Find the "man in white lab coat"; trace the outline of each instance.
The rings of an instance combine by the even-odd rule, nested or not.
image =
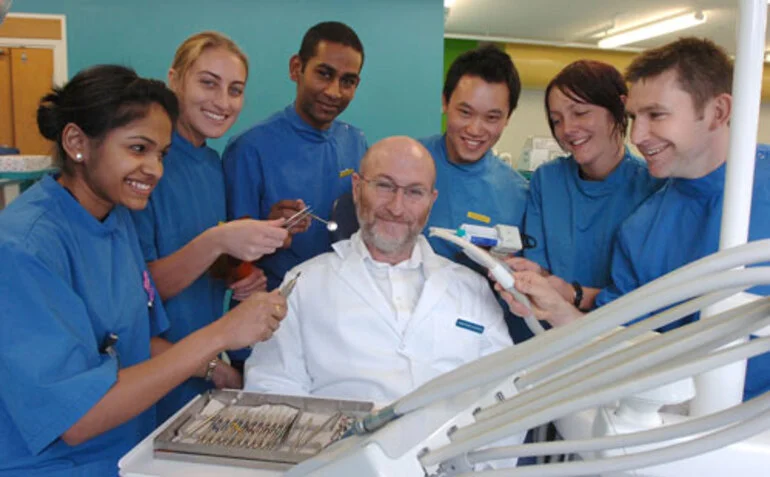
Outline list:
[[[249,391],[366,400],[380,403],[393,401],[434,377],[512,344],[499,306],[483,277],[436,254],[421,233],[438,192],[435,188],[435,166],[429,152],[418,142],[406,137],[393,137],[381,141],[369,149],[361,164],[359,173],[353,174],[353,192],[360,229],[351,239],[334,243],[333,251],[316,257],[296,267],[285,276],[287,280],[302,272],[288,301],[288,314],[270,341],[256,345],[245,366],[245,389]]]

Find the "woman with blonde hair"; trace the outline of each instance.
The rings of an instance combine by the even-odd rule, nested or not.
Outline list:
[[[215,278],[208,270],[220,256],[227,255],[248,263],[280,247],[288,235],[280,226],[283,220],[261,221],[247,219],[221,224],[226,220],[224,175],[219,154],[206,144],[207,139],[222,137],[235,122],[242,108],[248,72],[248,58],[232,40],[220,33],[208,31],[189,36],[178,48],[168,74],[168,84],[179,100],[179,117],[176,121],[170,149],[164,161],[165,175],[152,195],[147,208],[133,214],[145,258],[169,317],[170,326],[163,336],[173,343],[216,320],[221,315],[226,292],[229,287],[235,299],[242,300],[255,292],[265,289],[266,279],[259,269],[247,267],[240,277],[229,280]],[[196,395],[213,387],[241,388],[243,378],[238,370],[218,359],[207,362],[202,378],[191,378],[166,396],[158,405],[158,423],[163,422]]]

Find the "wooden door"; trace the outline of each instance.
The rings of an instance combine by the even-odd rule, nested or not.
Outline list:
[[[0,147],[14,147],[13,115],[12,99],[11,76],[11,61],[10,48],[0,48]]]
[[[40,99],[51,90],[53,83],[53,51],[49,49],[37,48],[11,48],[11,79],[13,102],[13,114],[14,146],[20,150],[21,154],[49,155],[54,145],[41,136],[38,129],[36,116]]]

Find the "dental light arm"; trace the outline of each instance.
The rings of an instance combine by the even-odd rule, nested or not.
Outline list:
[[[562,416],[610,402],[628,395],[632,395],[664,384],[671,383],[738,360],[743,360],[770,351],[770,338],[761,338],[747,343],[716,352],[710,355],[685,362],[672,367],[665,366],[652,372],[632,376],[620,382],[577,397],[559,402],[527,415],[512,419],[508,414],[501,415],[497,421],[504,423],[491,430],[461,439],[457,437],[447,446],[426,453],[421,460],[423,466],[434,466],[457,456],[494,443],[509,435],[515,434]]]
[[[379,413],[369,417],[360,425],[362,433],[386,426],[373,434],[344,440],[329,450],[333,460],[323,460],[324,453],[302,468],[312,469],[312,475],[337,475],[329,469],[361,469],[360,464],[367,464],[365,476],[381,475],[376,469],[390,468],[396,464],[413,470],[399,474],[407,477],[438,472],[439,466],[466,462],[453,469],[454,475],[467,466],[469,452],[491,445],[549,421],[620,399],[624,402],[663,384],[677,382],[709,369],[765,352],[770,348],[770,337],[716,351],[711,350],[768,322],[768,298],[724,312],[719,319],[692,323],[676,330],[629,344],[618,341],[612,345],[623,348],[597,360],[605,350],[594,339],[639,316],[645,316],[656,309],[682,303],[653,317],[661,325],[679,318],[681,314],[720,298],[722,294],[770,282],[770,268],[759,267],[730,270],[737,265],[770,261],[770,241],[763,241],[717,253],[697,263],[703,273],[698,274],[690,268],[685,275],[698,278],[685,280],[674,272],[651,284],[585,316],[582,320],[549,331],[519,345],[478,360],[432,380]],[[555,361],[579,354],[582,347],[593,349],[572,373],[546,372],[527,389],[514,379],[534,369],[552,369]],[[424,435],[420,434],[424,422],[437,416],[436,412],[465,396],[477,396],[438,422],[434,421]],[[643,320],[598,342],[620,340],[617,336],[649,333]],[[695,448],[669,447],[660,451],[675,454],[653,454],[655,460],[662,455],[680,459],[684,448],[695,453],[703,452],[704,446]],[[592,469],[607,472],[606,461],[616,466],[616,460],[601,459]],[[622,461],[631,468],[641,467],[642,458]],[[569,467],[559,475],[577,475],[584,470]],[[738,427],[721,436],[734,436],[746,429]],[[539,465],[533,475],[547,475]],[[680,435],[663,433],[668,439]]]
[[[401,399],[394,404],[396,414],[402,414],[417,409],[435,400],[442,399],[489,382],[499,381],[507,376],[516,374],[546,360],[562,355],[576,347],[583,346],[594,338],[636,318],[691,297],[696,294],[679,291],[677,295],[671,292],[673,284],[682,283],[701,282],[709,286],[700,289],[701,294],[764,283],[760,275],[736,275],[724,280],[703,278],[704,274],[748,264],[770,261],[770,240],[763,240],[720,252],[700,260],[680,270],[672,272],[567,325],[553,329],[534,340],[528,340],[516,346],[485,357],[432,380]],[[651,301],[651,293],[660,293]],[[745,270],[750,274],[758,269]]]
[[[591,343],[583,347],[578,348],[563,357],[534,368],[521,376],[516,383],[519,388],[526,388],[549,377],[562,374],[567,374],[593,360],[600,359],[608,353],[613,351],[632,342],[653,337],[657,334],[652,331],[679,319],[692,314],[704,307],[715,303],[743,290],[743,287],[730,290],[721,291],[699,297],[668,309],[647,319],[638,322],[631,326],[616,328],[597,338]]]
[[[770,269],[755,268],[746,270],[734,270],[716,274],[660,291],[655,300],[649,300],[645,294],[634,292],[584,317],[579,327],[576,322],[551,330],[534,340],[529,340],[514,347],[500,351],[433,379],[405,397],[384,409],[357,422],[348,433],[360,434],[376,430],[405,413],[441,399],[481,386],[501,381],[533,366],[563,355],[566,350],[573,346],[581,346],[590,341],[590,337],[629,321],[637,316],[648,314],[654,309],[682,301],[702,293],[709,293],[726,288],[740,288],[758,283],[770,283]],[[755,249],[755,253],[770,255],[770,248],[763,250]],[[675,319],[677,314],[670,314],[668,318]],[[728,256],[730,251],[720,252]]]
[[[600,474],[655,466],[695,456],[718,449],[753,436],[766,430],[770,425],[770,413],[764,413],[753,419],[746,420],[733,426],[681,444],[672,445],[665,448],[642,452],[626,456],[613,457],[589,461],[526,467],[502,470],[460,474],[456,477],[568,477],[591,476]]]
[[[378,413],[369,416],[355,426],[351,432],[359,433],[373,431],[405,413],[434,402],[479,386],[500,381],[506,377],[514,375],[534,365],[561,355],[572,346],[579,346],[588,341],[590,337],[613,328],[634,318],[702,293],[710,293],[726,288],[733,289],[763,283],[770,283],[770,270],[763,268],[754,268],[745,270],[733,270],[706,277],[671,288],[660,287],[659,294],[655,300],[649,300],[647,294],[634,292],[584,317],[580,324],[576,322],[554,329],[534,340],[529,340],[516,346],[485,357],[434,379]],[[763,249],[748,245],[744,248],[752,248],[754,255],[747,258],[759,261],[767,261],[766,255],[770,255],[770,247]],[[732,249],[712,256],[716,258],[720,255],[729,259],[735,255],[746,256],[740,252]],[[763,244],[770,245],[770,239]],[[719,267],[708,267],[713,270]]]
[[[600,451],[652,444],[673,439],[678,439],[706,432],[710,432],[735,423],[750,420],[770,410],[770,394],[766,394],[743,404],[709,415],[658,428],[628,434],[608,436],[597,438],[566,441],[554,441],[493,448],[468,453],[468,461],[473,464],[494,460],[536,455],[550,455]]]
[[[716,326],[699,326],[700,322],[637,344],[612,355],[612,359],[606,359],[589,364],[573,373],[567,374],[541,383],[533,388],[524,390],[511,399],[479,412],[476,417],[479,422],[499,416],[505,411],[516,410],[521,413],[526,413],[529,408],[562,399],[566,395],[578,394],[593,387],[610,383],[631,373],[638,372],[653,365],[669,363],[682,356],[697,356],[702,355],[715,348],[745,334],[746,326],[751,326],[755,319],[761,317],[767,322],[767,314],[770,305],[766,301],[764,308],[753,310],[749,316],[737,311],[719,318],[725,321]]]
[[[750,286],[760,283],[770,283],[770,273],[758,268],[727,272],[722,276],[704,278],[699,272],[709,273],[746,264],[751,264],[770,260],[770,240],[764,240],[733,249],[726,250],[700,260],[681,270],[673,272],[587,315],[582,319],[559,328],[552,329],[547,333],[513,347],[485,357],[432,380],[378,413],[369,416],[355,426],[353,432],[371,432],[400,416],[429,404],[489,383],[500,382],[506,377],[516,375],[525,370],[563,355],[573,348],[583,346],[593,338],[637,317],[645,315],[659,308],[682,301],[694,295]],[[657,293],[653,301],[649,298],[652,293]],[[677,283],[684,283],[679,287],[671,287]]]
[[[539,384],[531,389],[525,389],[511,399],[481,411],[476,416],[477,422],[493,425],[492,421],[505,412],[514,411],[519,415],[523,415],[538,407],[606,385],[656,365],[670,363],[676,358],[684,356],[694,357],[703,355],[715,348],[727,344],[740,337],[745,336],[747,328],[770,323],[770,300],[764,300],[759,303],[752,303],[724,313],[716,320],[700,321],[634,345],[613,355],[611,360],[599,360],[583,366],[573,372]],[[472,426],[458,431],[458,437],[472,430]]]
[[[612,364],[604,369],[591,369],[579,377],[567,376],[523,392],[502,403],[486,409],[476,414],[476,423],[458,430],[452,437],[458,440],[480,435],[497,427],[501,419],[512,421],[523,418],[540,409],[559,402],[575,398],[597,389],[611,385],[630,376],[637,376],[654,367],[672,365],[702,356],[704,353],[687,352],[700,346],[698,342],[709,334],[719,336],[720,330],[711,328],[703,332],[695,333],[681,341],[670,338],[669,333],[656,339],[663,344],[645,355],[632,348],[613,356]],[[736,313],[736,317],[744,324],[751,323],[752,318]],[[767,322],[767,312],[770,307],[770,302],[765,301],[765,310],[757,310],[754,317],[763,312]],[[714,343],[715,348],[723,342],[733,341],[733,337],[726,337]],[[731,335],[746,333],[739,329]],[[681,329],[694,327],[690,325]]]

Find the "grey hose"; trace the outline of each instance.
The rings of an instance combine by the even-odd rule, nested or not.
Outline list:
[[[737,422],[753,419],[758,415],[770,410],[770,393],[766,393],[747,402],[707,416],[687,420],[683,422],[649,430],[626,434],[579,440],[545,442],[493,448],[469,453],[468,461],[473,464],[494,460],[506,459],[523,456],[553,454],[565,454],[583,452],[592,452],[618,448],[645,445],[684,437],[705,432],[710,432]]]

